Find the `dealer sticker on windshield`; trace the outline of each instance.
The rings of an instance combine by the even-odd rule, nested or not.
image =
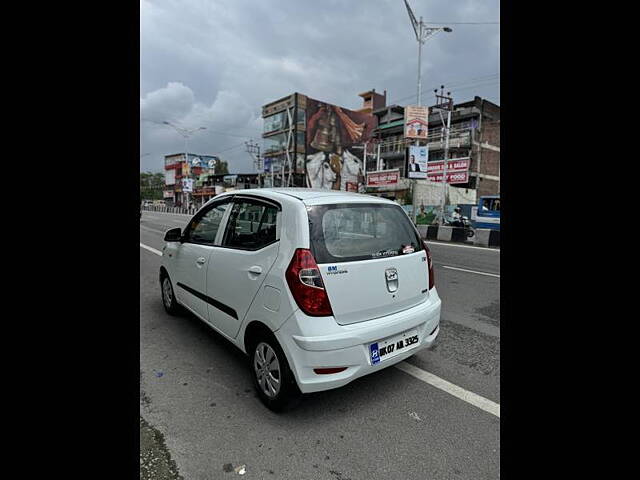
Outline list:
[[[411,350],[419,345],[419,338],[417,330],[411,330],[370,344],[369,348],[371,365],[374,365],[394,357],[406,351]]]

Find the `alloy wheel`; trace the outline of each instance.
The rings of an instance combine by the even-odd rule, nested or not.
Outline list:
[[[281,383],[281,372],[279,362],[276,353],[268,343],[260,342],[254,352],[254,358],[253,365],[259,387],[267,397],[272,398],[276,397],[280,391]]]
[[[167,308],[171,308],[171,306],[173,299],[173,295],[171,283],[168,277],[165,277],[163,281],[163,297],[164,303]]]

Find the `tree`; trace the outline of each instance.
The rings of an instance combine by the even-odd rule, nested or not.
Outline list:
[[[163,194],[165,178],[163,172],[140,172],[140,198],[143,200],[158,200],[163,198]]]
[[[225,161],[219,160],[216,164],[214,169],[214,173],[217,174],[229,174],[228,167],[228,163]]]

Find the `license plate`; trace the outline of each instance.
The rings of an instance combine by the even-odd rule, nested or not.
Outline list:
[[[373,343],[369,345],[370,357],[370,361],[372,365],[383,362],[400,354],[416,347],[420,344],[417,330],[411,330]]]

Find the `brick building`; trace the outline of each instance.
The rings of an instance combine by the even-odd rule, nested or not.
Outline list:
[[[449,159],[470,157],[469,182],[465,184],[454,184],[458,188],[477,191],[477,196],[500,194],[500,106],[476,96],[472,101],[455,104],[451,119],[451,128],[449,144]],[[392,169],[399,169],[401,178],[405,178],[407,147],[414,142],[404,138],[404,107],[399,105],[390,105],[372,111],[378,118],[378,126],[374,131],[374,137],[377,142],[366,163],[366,171]],[[429,148],[429,160],[442,160],[444,156],[444,142],[441,117],[438,113],[430,112],[429,119],[429,130],[427,141]],[[410,186],[408,180],[405,179],[387,191],[375,192],[396,198],[407,200]]]

